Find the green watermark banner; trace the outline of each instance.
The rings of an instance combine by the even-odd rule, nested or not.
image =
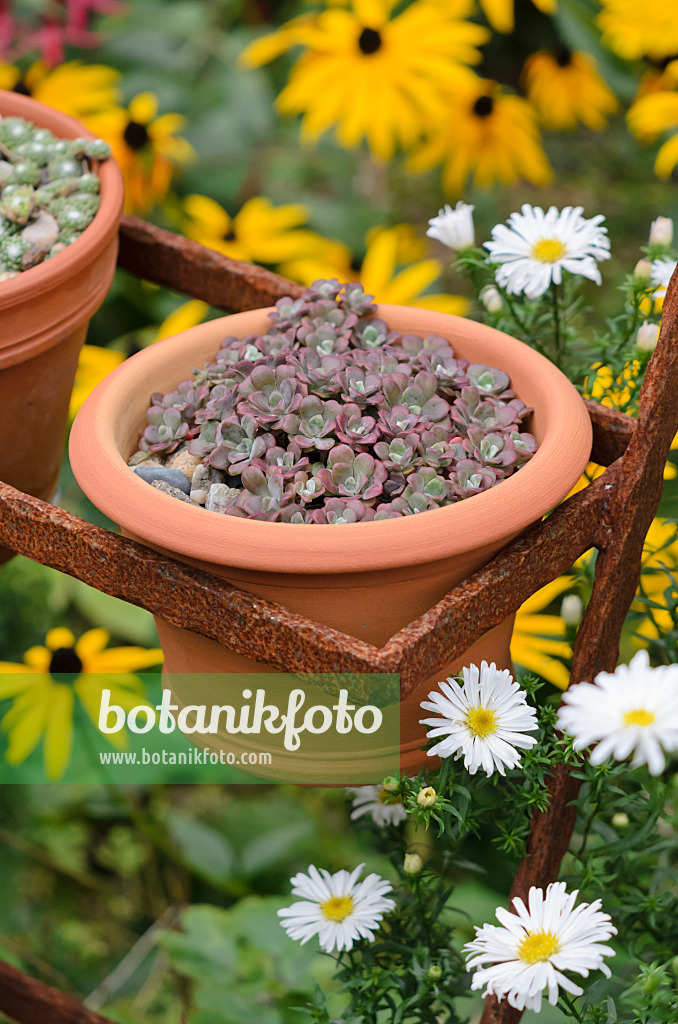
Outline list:
[[[193,674],[81,674],[75,677],[25,672],[3,675],[3,698],[0,702],[0,785],[57,782],[81,784],[289,783],[327,785],[369,785],[400,771],[400,688],[398,675],[329,673]]]

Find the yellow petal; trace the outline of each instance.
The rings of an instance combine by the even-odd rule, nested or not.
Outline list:
[[[220,238],[228,233],[231,227],[231,218],[227,213],[217,202],[206,196],[196,194],[192,194],[185,197],[184,202],[184,209],[186,213],[206,234]]]
[[[93,673],[118,672],[132,672],[139,671],[152,666],[163,664],[163,653],[161,649],[147,649],[139,647],[130,646],[110,649],[93,656],[88,666],[88,671]]]
[[[657,155],[654,166],[656,175],[663,179],[668,179],[678,163],[678,133],[662,145]]]
[[[83,634],[75,644],[75,652],[83,663],[84,671],[94,671],[88,666],[87,662],[104,650],[110,639],[110,635],[108,631],[102,628],[95,628],[89,630]]]
[[[50,630],[47,634],[45,642],[47,647],[51,652],[61,648],[72,648],[75,644],[75,638],[72,632],[65,627],[58,627]]]
[[[39,698],[22,708],[20,714],[12,715],[13,710],[6,715],[2,722],[3,728],[7,729],[9,736],[9,745],[5,756],[8,764],[20,764],[31,754],[38,744],[45,728],[49,712],[49,701],[45,693]]]
[[[194,299],[182,304],[176,309],[160,324],[155,341],[172,336],[197,325],[203,321],[209,309],[208,303]]]
[[[154,93],[146,91],[137,95],[130,103],[128,109],[130,120],[134,121],[141,124],[148,125],[155,117],[157,113],[158,101]]]
[[[530,614],[541,611],[550,605],[555,599],[566,591],[572,589],[574,582],[573,578],[569,576],[562,576],[543,587],[524,602],[519,609],[519,613],[525,613]]]
[[[0,678],[0,700],[13,698],[38,683],[44,682],[44,677],[35,674],[31,669],[24,666],[16,666],[9,663],[0,663],[0,672],[7,674]]]
[[[73,742],[73,714],[74,700],[73,689],[69,686],[61,684],[52,687],[48,721],[46,725],[43,751],[47,778],[51,780],[59,779],[65,771],[70,760]]]

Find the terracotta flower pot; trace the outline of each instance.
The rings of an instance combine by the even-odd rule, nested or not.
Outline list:
[[[591,450],[591,427],[584,405],[574,388],[553,364],[516,339],[469,320],[408,307],[380,306],[378,315],[401,332],[447,336],[458,356],[505,369],[518,396],[535,410],[529,428],[539,440],[539,450],[525,466],[492,489],[447,507],[399,519],[334,526],[272,523],[227,517],[195,507],[158,492],[136,476],[125,463],[136,449],[152,391],[167,392],[214,356],[224,335],[242,336],[267,330],[269,309],[249,312],[209,322],[153,345],[125,362],[101,383],[80,411],[71,434],[70,453],[75,476],[88,497],[128,535],[180,560],[205,569],[240,588],[279,603],[311,619],[380,646],[399,629],[422,614],[454,586],[491,559],[509,541],[559,503],[582,474]],[[483,658],[509,668],[512,617],[423,684],[401,706],[401,768],[411,773],[424,763],[419,703],[433,684],[461,666]],[[268,667],[239,656],[212,642],[160,620],[156,622],[169,673],[268,671]],[[182,704],[204,703],[195,692],[178,693],[174,694]]]
[[[100,165],[101,205],[92,223],[72,245],[55,257],[0,284],[0,417],[2,440],[0,455],[0,479],[34,496],[49,500],[56,489],[67,426],[69,400],[81,347],[84,343],[89,319],[105,299],[115,268],[118,244],[117,234],[122,210],[123,188],[119,167],[110,158]],[[2,91],[0,95],[0,116],[20,116],[62,138],[95,137],[73,118],[24,96]],[[14,554],[0,547],[0,563]]]

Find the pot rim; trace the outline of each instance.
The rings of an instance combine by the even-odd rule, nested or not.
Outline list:
[[[121,171],[114,157],[110,156],[98,165],[97,172],[101,182],[101,205],[94,218],[77,240],[56,256],[0,284],[0,311],[13,306],[33,295],[38,295],[62,285],[65,281],[78,275],[94,259],[94,250],[100,249],[102,238],[115,235],[123,201],[123,183]],[[0,89],[0,115],[23,117],[63,138],[97,137],[76,119],[32,98]],[[0,338],[0,350],[4,342]]]
[[[273,307],[212,320],[154,344],[125,361],[96,388],[81,409],[72,428],[70,446],[73,471],[82,489],[101,511],[128,532],[149,545],[197,561],[237,568],[279,573],[325,575],[414,566],[455,557],[474,548],[498,548],[556,506],[578,481],[590,454],[592,431],[585,405],[573,386],[555,365],[520,341],[477,322],[413,307],[378,305],[376,314],[406,333],[437,333],[449,336],[453,346],[458,340],[465,358],[474,341],[498,342],[511,365],[523,361],[539,381],[539,394],[545,394],[544,415],[552,419],[534,457],[512,476],[480,494],[448,506],[396,519],[342,525],[273,523],[226,516],[189,505],[152,488],[129,468],[117,445],[115,425],[126,405],[140,370],[144,376],[155,365],[213,335],[215,340],[228,334],[243,336],[253,331],[252,319],[265,317]]]

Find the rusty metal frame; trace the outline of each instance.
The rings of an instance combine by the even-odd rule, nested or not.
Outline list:
[[[578,557],[593,546],[599,550],[593,593],[574,645],[572,680],[592,680],[599,671],[615,669],[622,626],[639,580],[643,542],[660,501],[665,460],[678,425],[678,278],[674,277],[665,302],[662,329],[641,390],[638,419],[588,401],[594,436],[592,459],[607,468],[601,476],[502,550],[491,562],[447,594],[441,601],[378,648],[302,617],[231,586],[209,574],[177,562],[0,482],[0,544],[224,645],[238,653],[292,672],[399,672],[403,696],[514,611],[534,592],[570,568]],[[301,287],[261,268],[224,257],[193,242],[126,215],[120,230],[120,268],[233,313],[271,304],[284,295],[301,293]],[[558,768],[549,781],[550,807],[532,819],[527,856],[518,867],[511,894],[525,896],[529,888],[555,880],[573,832],[578,785],[565,768]],[[57,1008],[52,990],[0,963],[0,1010],[22,1024],[45,1019],[100,1024],[104,1019],[70,1001],[67,1013],[44,1014],[45,999]],[[520,1012],[488,996],[481,1024],[516,1024]]]

